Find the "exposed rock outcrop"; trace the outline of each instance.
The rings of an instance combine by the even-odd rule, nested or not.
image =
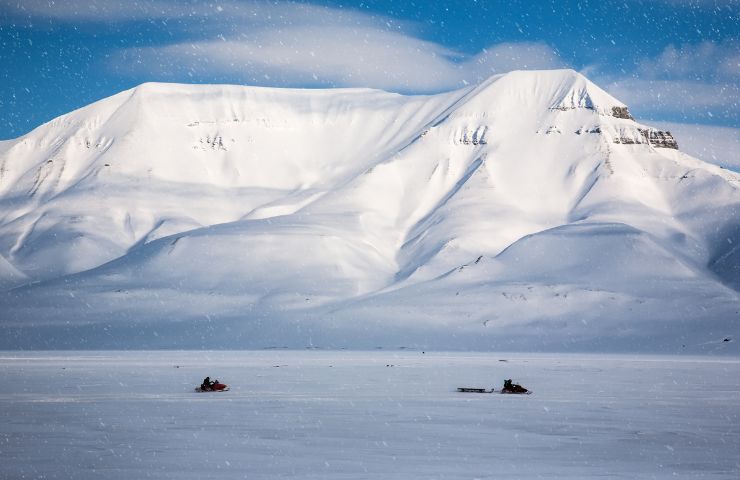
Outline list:
[[[639,130],[652,146],[656,147],[665,148],[678,149],[678,145],[676,141],[672,135],[669,131],[661,131],[652,129],[646,130]]]
[[[669,131],[663,131],[652,129],[637,128],[633,129],[622,130],[614,139],[614,143],[619,144],[648,144],[657,148],[665,148],[678,149],[678,144]]]
[[[456,136],[455,142],[456,144],[473,145],[483,145],[487,144],[486,137],[488,130],[488,126],[480,126],[472,130],[465,126]]]
[[[200,148],[202,150],[217,150],[226,151],[227,149],[224,144],[222,136],[218,135],[208,135],[204,138],[199,138],[199,145],[194,146],[193,148],[196,149]]]
[[[612,106],[612,116],[618,118],[632,120],[634,120],[627,107]]]
[[[598,125],[590,128],[582,127],[578,129],[575,133],[579,135],[587,133],[601,133],[601,129]]]

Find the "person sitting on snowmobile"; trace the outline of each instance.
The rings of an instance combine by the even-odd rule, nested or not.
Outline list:
[[[513,384],[511,379],[504,380],[504,386],[502,390],[503,393],[527,393],[528,391],[527,389],[518,384]]]
[[[200,388],[204,391],[209,391],[212,389],[212,385],[217,382],[211,382],[210,378],[208,375],[203,381]]]

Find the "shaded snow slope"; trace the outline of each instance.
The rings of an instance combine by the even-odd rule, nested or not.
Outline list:
[[[228,86],[145,84],[59,118],[4,146],[0,156],[0,299],[6,346],[202,346],[217,341],[229,347],[284,345],[367,346],[403,342],[449,348],[489,348],[496,345],[550,349],[702,350],[701,343],[737,336],[739,310],[740,180],[736,174],[694,159],[674,148],[670,135],[635,122],[624,105],[574,71],[514,72],[444,95],[408,97],[372,90],[289,90]]]

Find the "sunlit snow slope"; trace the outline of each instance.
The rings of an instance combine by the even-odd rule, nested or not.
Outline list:
[[[740,178],[736,174],[680,153],[671,135],[634,122],[624,105],[574,71],[511,72],[470,88],[436,96],[402,96],[374,90],[290,90],[229,86],[144,84],[61,117],[16,140],[0,143],[0,348],[219,347],[393,347],[502,349],[689,351],[740,352]]]

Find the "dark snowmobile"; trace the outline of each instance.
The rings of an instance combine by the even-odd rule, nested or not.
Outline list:
[[[511,379],[509,379],[504,381],[504,386],[500,392],[500,393],[505,394],[531,394],[532,392],[518,384],[513,384]]]

